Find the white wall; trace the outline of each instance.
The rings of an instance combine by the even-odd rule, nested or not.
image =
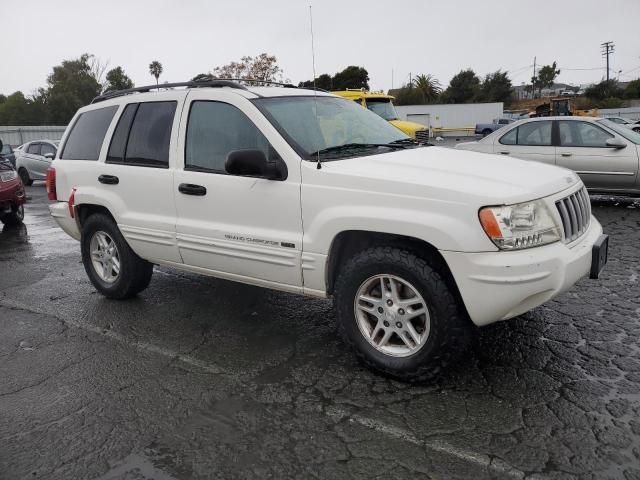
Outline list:
[[[503,115],[504,105],[501,101],[494,103],[456,104],[419,105],[399,106],[395,106],[401,119],[424,124],[433,128],[441,127],[446,128],[468,128],[475,127],[476,123],[490,123],[494,118],[499,118]],[[473,135],[473,132],[469,133],[460,131],[448,133],[445,135],[454,136]]]
[[[18,146],[29,141],[42,140],[50,140],[55,141],[61,139],[66,127],[64,126],[0,126],[0,139],[4,143],[14,146]]]

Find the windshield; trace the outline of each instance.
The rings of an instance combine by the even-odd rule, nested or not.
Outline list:
[[[342,145],[363,144],[388,144],[399,140],[410,139],[405,134],[378,116],[351,101],[336,97],[320,96],[292,96],[284,97],[259,98],[253,101],[270,119],[294,148],[304,157],[312,161],[311,153]],[[370,154],[370,151],[354,149],[341,153],[341,157]]]
[[[4,144],[1,151],[0,152],[2,154],[11,154],[12,152],[11,146],[7,144]]]
[[[627,127],[618,124],[607,119],[601,119],[596,122],[604,125],[610,129],[614,131],[626,139],[636,144],[640,145],[640,134],[635,132]]]
[[[390,99],[385,99],[367,99],[367,108],[378,115],[384,119],[388,121],[396,120],[399,118],[394,106]]]

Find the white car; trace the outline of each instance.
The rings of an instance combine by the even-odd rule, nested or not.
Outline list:
[[[67,129],[47,180],[51,213],[63,230],[80,242],[85,270],[96,289],[109,298],[121,299],[135,295],[149,286],[154,264],[300,294],[334,298],[340,331],[366,365],[398,378],[432,378],[462,350],[472,328],[515,317],[553,298],[587,275],[597,277],[606,260],[608,239],[591,213],[585,188],[575,173],[552,166],[419,144],[375,114],[335,95],[296,88],[248,87],[226,80],[165,85],[161,88],[188,87],[148,93],[156,87],[141,87],[138,93],[113,93],[79,110]],[[308,321],[300,311],[300,322]]]
[[[523,120],[508,126],[478,141],[457,144],[456,149],[503,155],[555,165],[570,169],[579,174],[589,191],[596,193],[606,193],[626,195],[640,195],[640,134],[607,119],[590,117],[543,117]]]
[[[59,142],[47,140],[40,140],[26,143],[15,150],[16,160],[16,168],[24,185],[31,186],[34,180],[45,180],[48,169],[56,155]]]

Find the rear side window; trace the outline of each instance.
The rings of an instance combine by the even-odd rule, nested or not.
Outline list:
[[[525,123],[514,129],[508,132],[500,138],[499,143],[506,145],[535,146],[552,146],[552,121],[539,121],[535,122]]]
[[[76,120],[66,141],[60,158],[67,160],[98,160],[101,148],[103,142],[108,128],[118,108],[116,105],[82,113]]]
[[[39,154],[43,156],[47,154],[51,154],[55,156],[56,152],[56,150],[54,146],[48,143],[42,143],[41,146],[41,150]]]
[[[169,148],[172,128],[177,102],[171,101],[169,102],[151,102],[138,104],[135,114],[125,110],[121,119],[122,130],[118,124],[118,137],[114,137],[108,156],[124,160],[112,160],[116,163],[121,163],[129,165],[168,168],[169,158]],[[129,121],[131,123],[124,152],[116,150],[122,146],[124,132]],[[132,116],[131,121],[128,116]]]
[[[28,154],[40,155],[40,143],[33,143],[29,145],[27,151]]]
[[[130,129],[139,104],[135,103],[126,106],[118,122],[118,124],[112,137],[107,158],[107,162],[119,163],[123,163],[125,159],[126,147]]]

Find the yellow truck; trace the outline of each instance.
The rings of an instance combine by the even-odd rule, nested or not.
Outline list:
[[[418,123],[400,120],[393,104],[394,97],[380,92],[372,92],[360,89],[348,89],[343,91],[334,91],[332,93],[353,101],[375,113],[399,129],[412,138],[422,142],[427,142],[429,139],[429,131],[427,127]]]

